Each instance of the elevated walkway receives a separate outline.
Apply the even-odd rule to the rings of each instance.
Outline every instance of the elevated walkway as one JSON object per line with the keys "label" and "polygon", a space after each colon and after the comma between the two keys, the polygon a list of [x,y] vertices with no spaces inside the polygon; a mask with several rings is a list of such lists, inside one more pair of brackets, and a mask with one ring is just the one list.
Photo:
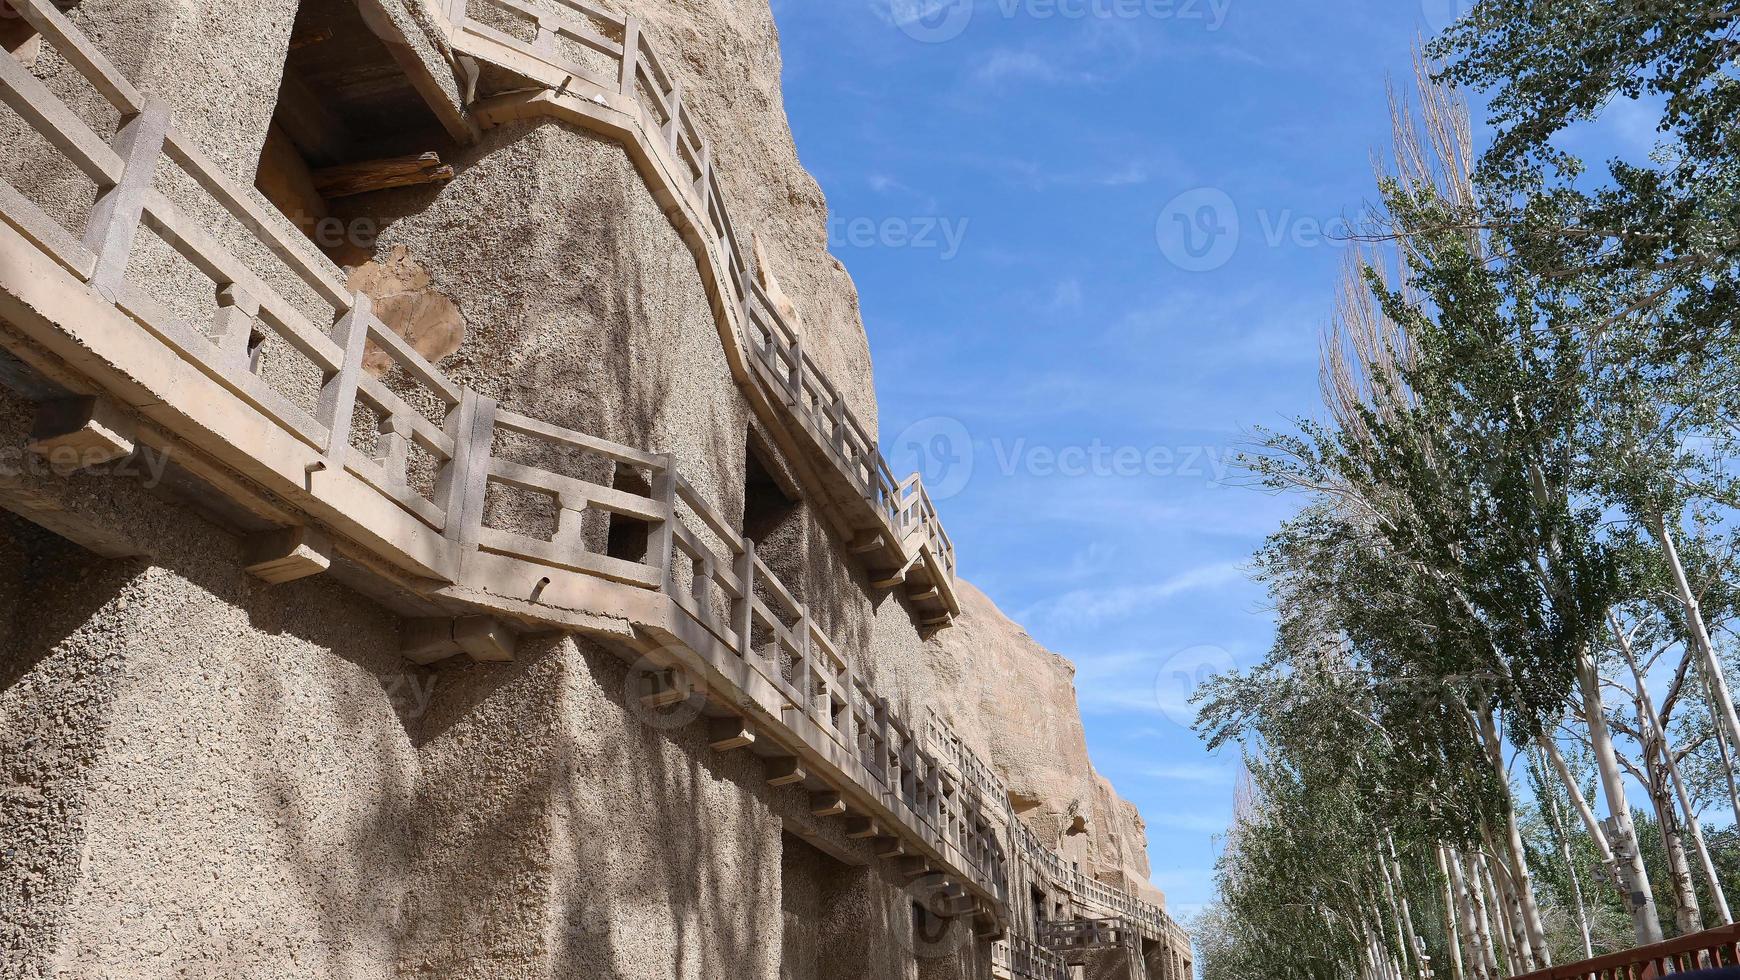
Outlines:
{"label": "elevated walkway", "polygon": [[[702,136],[681,90],[633,18],[623,18],[580,0],[551,0],[543,7],[516,0],[449,0],[429,4],[456,53],[484,61],[538,83],[542,91],[499,96],[473,107],[484,126],[531,117],[560,118],[623,143],[692,251],[705,279],[733,374],[759,415],[799,457],[814,461],[813,473],[844,516],[841,529],[870,564],[872,580],[878,587],[902,589],[919,609],[923,625],[944,627],[961,611],[955,590],[956,552],[918,475],[896,480],[885,457],[838,390],[805,349],[802,337],[756,281],[752,251],[745,248],[720,188],[710,144]],[[478,19],[482,11],[511,30]]]}
{"label": "elevated walkway", "polygon": [[[1006,911],[1005,857],[990,815],[964,804],[955,779],[743,539],[690,485],[671,459],[509,411],[449,378],[391,331],[287,220],[227,176],[177,127],[167,106],[134,87],[48,0],[11,0],[13,6],[120,116],[114,140],[105,140],[13,57],[0,55],[0,98],[94,187],[95,205],[79,228],[64,227],[17,189],[0,181],[0,344],[8,354],[0,374],[43,399],[37,450],[101,464],[143,445],[166,453],[215,508],[257,527],[255,574],[276,582],[325,571],[337,555],[381,580],[375,588],[427,617],[408,632],[407,657],[428,662],[463,651],[480,660],[512,657],[512,629],[575,632],[600,638],[640,668],[648,708],[692,704],[716,733],[714,748],[764,756],[770,784],[807,788],[816,814],[850,821],[849,836],[874,839],[876,852],[909,873],[940,875],[962,895],[956,911],[999,929]],[[127,277],[136,242],[149,231],[209,280],[217,305],[215,323],[193,323]],[[546,538],[485,522],[485,498],[494,486],[545,494],[559,504],[556,527]],[[525,462],[528,443],[645,474],[648,494]],[[101,530],[82,529],[14,484],[0,488],[6,505],[110,551]],[[611,554],[584,531],[595,519],[640,527],[648,542],[638,558]],[[945,575],[931,540],[892,531],[926,524],[911,502],[889,512],[890,539]],[[172,168],[204,196],[197,210],[225,217],[212,228],[157,190],[159,171]],[[409,391],[362,370],[369,345],[390,357]],[[431,461],[434,487],[419,486],[412,456]],[[315,314],[286,295],[287,283],[321,304]]]}

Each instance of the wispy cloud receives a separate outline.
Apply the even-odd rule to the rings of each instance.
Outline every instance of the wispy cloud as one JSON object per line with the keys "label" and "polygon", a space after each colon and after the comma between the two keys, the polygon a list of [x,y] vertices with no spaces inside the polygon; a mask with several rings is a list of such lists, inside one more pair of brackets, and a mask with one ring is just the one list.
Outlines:
{"label": "wispy cloud", "polygon": [[1237,778],[1237,771],[1230,767],[1206,763],[1174,763],[1144,768],[1141,772],[1144,776],[1163,781],[1211,786],[1232,785]]}
{"label": "wispy cloud", "polygon": [[1127,617],[1165,603],[1180,596],[1244,581],[1245,577],[1239,562],[1221,561],[1195,567],[1155,582],[1109,588],[1087,588],[1074,590],[1043,601],[1025,611],[1024,618],[1041,619],[1054,623],[1087,626],[1096,625],[1105,620]]}

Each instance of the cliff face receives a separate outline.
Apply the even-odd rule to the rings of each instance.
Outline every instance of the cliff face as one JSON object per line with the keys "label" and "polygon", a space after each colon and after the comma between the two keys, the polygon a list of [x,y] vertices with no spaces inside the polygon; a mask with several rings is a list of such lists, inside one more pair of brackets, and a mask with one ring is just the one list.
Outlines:
{"label": "cliff face", "polygon": [[842,263],[828,253],[827,202],[817,182],[801,165],[785,113],[781,85],[781,59],[778,32],[767,0],[628,0],[611,6],[643,20],[643,29],[670,61],[665,67],[684,79],[685,100],[712,139],[717,168],[741,236],[758,235],[764,242],[767,265],[797,309],[806,348],[836,384],[867,430],[875,433],[878,419],[869,348],[860,317],[856,287]]}
{"label": "cliff face", "polygon": [[957,584],[964,612],[955,625],[927,641],[918,660],[903,666],[904,688],[915,703],[932,704],[959,736],[989,762],[1006,783],[1022,820],[1046,843],[1051,844],[1093,877],[1123,885],[1157,903],[1164,899],[1148,882],[1149,868],[1144,824],[1135,806],[1119,797],[1112,785],[1095,771],[1089,753],[1074,686],[1075,668],[1067,659],[1041,646],[979,590],[963,580]]}

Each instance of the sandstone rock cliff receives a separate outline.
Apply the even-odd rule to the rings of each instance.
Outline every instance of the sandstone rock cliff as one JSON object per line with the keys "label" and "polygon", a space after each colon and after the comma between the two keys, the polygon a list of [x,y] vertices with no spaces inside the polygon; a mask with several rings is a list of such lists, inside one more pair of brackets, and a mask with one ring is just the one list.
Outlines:
{"label": "sandstone rock cliff", "polygon": [[1095,771],[1089,753],[1074,686],[1075,665],[1040,645],[978,589],[964,580],[956,583],[964,610],[953,628],[938,633],[925,644],[920,661],[901,665],[901,685],[916,704],[932,704],[959,736],[988,761],[1006,783],[1022,820],[1046,843],[1053,844],[1091,876],[1123,885],[1159,904],[1164,899],[1150,883],[1144,822],[1134,805],[1119,796],[1109,781]]}

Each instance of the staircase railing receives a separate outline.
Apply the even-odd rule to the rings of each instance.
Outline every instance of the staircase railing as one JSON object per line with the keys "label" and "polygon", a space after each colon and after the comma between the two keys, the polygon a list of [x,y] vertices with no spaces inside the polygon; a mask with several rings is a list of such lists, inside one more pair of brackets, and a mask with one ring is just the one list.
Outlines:
{"label": "staircase railing", "polygon": [[[779,741],[804,746],[883,810],[882,832],[920,842],[1000,908],[1006,901],[1005,856],[988,813],[960,802],[964,788],[827,635],[819,622],[681,473],[672,459],[503,409],[424,359],[375,315],[369,297],[346,289],[341,271],[309,244],[285,217],[261,205],[196,147],[163,103],[139,91],[47,0],[0,0],[11,5],[108,101],[122,121],[113,139],[105,139],[14,57],[0,52],[0,99],[68,163],[54,175],[93,185],[94,207],[71,229],[12,185],[0,180],[0,221],[89,290],[61,290],[81,303],[98,297],[125,317],[57,325],[90,332],[71,342],[43,334],[139,409],[165,409],[158,418],[184,439],[318,513],[387,562],[444,585],[512,561],[515,581],[542,574],[531,596],[565,575],[620,586],[630,595],[662,594],[738,663],[739,689],[720,692],[723,703],[748,704],[745,684],[770,687],[781,696]],[[204,280],[214,301],[205,324],[187,316],[182,293],[163,297],[128,272],[141,240],[152,233]],[[489,503],[505,491],[546,497],[557,514],[552,526],[537,528],[514,509]],[[156,189],[163,170],[188,178],[170,183],[202,192],[193,213]],[[642,529],[646,543],[640,555],[609,545],[617,525]],[[394,369],[380,378],[363,369],[369,349],[384,353]],[[222,390],[246,407],[212,414]],[[323,496],[325,486],[345,487],[345,506]],[[124,357],[95,352],[91,343],[130,352]],[[626,469],[645,476],[644,482],[615,479]]]}
{"label": "staircase railing", "polygon": [[770,400],[791,415],[796,428],[845,480],[902,552],[914,541],[933,565],[948,608],[958,611],[953,592],[956,564],[954,548],[916,474],[907,481],[897,481],[877,443],[850,408],[840,391],[804,347],[803,338],[758,282],[725,204],[709,143],[701,135],[680,83],[669,73],[634,17],[623,17],[580,0],[549,0],[541,7],[518,0],[432,0],[442,4],[457,46],[473,41],[482,48],[474,52],[517,71],[548,76],[550,84],[565,93],[611,105],[625,105],[655,138],[648,149],[677,174],[673,192],[682,195],[701,218],[702,230],[722,258],[719,280],[743,326],[749,372]]}

